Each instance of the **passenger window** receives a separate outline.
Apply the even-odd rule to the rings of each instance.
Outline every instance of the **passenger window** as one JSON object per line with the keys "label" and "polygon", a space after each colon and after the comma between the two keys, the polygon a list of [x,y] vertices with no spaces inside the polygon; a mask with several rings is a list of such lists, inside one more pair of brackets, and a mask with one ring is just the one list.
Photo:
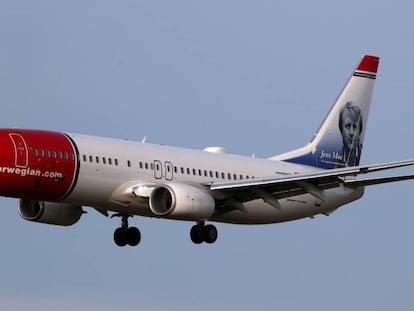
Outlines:
{"label": "passenger window", "polygon": [[34,151],[33,152],[34,156],[38,156],[38,150],[36,148],[32,150]]}
{"label": "passenger window", "polygon": [[228,179],[231,180],[231,174],[230,173],[226,174],[228,175]]}
{"label": "passenger window", "polygon": [[43,157],[44,157],[44,151],[42,148],[40,151],[40,156]]}
{"label": "passenger window", "polygon": [[96,163],[99,163],[99,158],[100,157],[96,156]]}
{"label": "passenger window", "polygon": [[118,166],[118,159],[116,157],[114,160],[116,166]]}
{"label": "passenger window", "polygon": [[46,150],[46,155],[47,157],[51,157],[51,154],[49,150]]}
{"label": "passenger window", "polygon": [[103,164],[106,164],[106,158],[104,156],[102,159]]}
{"label": "passenger window", "polygon": [[202,172],[200,168],[198,171],[199,176],[202,176]]}
{"label": "passenger window", "polygon": [[225,179],[225,173],[223,171],[221,174],[222,179]]}
{"label": "passenger window", "polygon": [[131,167],[131,161],[129,159],[127,162],[127,166],[130,167]]}
{"label": "passenger window", "polygon": [[60,160],[61,158],[62,160],[63,156],[62,152],[58,152],[58,156]]}
{"label": "passenger window", "polygon": [[90,155],[89,157],[89,161],[92,162],[93,162],[93,156]]}
{"label": "passenger window", "polygon": [[182,167],[180,168],[181,174],[184,174],[184,168]]}
{"label": "passenger window", "polygon": [[191,169],[187,168],[187,174],[190,175],[190,170]]}
{"label": "passenger window", "polygon": [[145,169],[148,169],[148,164],[149,163],[145,162]]}
{"label": "passenger window", "polygon": [[112,165],[112,158],[108,158],[108,164],[111,165]]}

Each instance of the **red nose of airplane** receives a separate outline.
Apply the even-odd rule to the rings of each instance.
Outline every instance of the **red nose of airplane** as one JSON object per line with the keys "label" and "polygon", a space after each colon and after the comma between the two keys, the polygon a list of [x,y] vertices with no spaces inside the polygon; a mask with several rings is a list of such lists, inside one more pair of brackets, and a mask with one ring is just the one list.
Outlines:
{"label": "red nose of airplane", "polygon": [[78,171],[78,157],[76,147],[74,143],[69,136],[61,133],[49,131],[28,130],[16,129],[0,129],[0,195],[47,201],[56,201],[61,199],[68,195],[75,185]]}

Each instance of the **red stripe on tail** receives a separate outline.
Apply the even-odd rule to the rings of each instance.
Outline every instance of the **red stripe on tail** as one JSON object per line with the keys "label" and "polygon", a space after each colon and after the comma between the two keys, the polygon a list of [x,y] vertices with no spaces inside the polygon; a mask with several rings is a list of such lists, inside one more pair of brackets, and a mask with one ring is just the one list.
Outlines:
{"label": "red stripe on tail", "polygon": [[357,68],[358,71],[364,71],[373,73],[377,73],[377,71],[379,63],[379,57],[375,56],[367,55],[365,55],[362,59],[360,63]]}

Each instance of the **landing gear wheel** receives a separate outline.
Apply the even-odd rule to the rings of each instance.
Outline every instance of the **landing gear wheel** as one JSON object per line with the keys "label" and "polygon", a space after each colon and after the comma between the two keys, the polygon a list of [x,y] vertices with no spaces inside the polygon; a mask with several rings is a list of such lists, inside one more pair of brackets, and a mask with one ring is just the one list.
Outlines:
{"label": "landing gear wheel", "polygon": [[116,245],[122,247],[126,246],[127,242],[126,241],[126,236],[125,231],[121,226],[114,231],[114,241]]}
{"label": "landing gear wheel", "polygon": [[211,244],[215,242],[217,240],[218,234],[216,227],[213,225],[206,225],[203,229],[203,233],[204,241],[209,244]]}
{"label": "landing gear wheel", "polygon": [[201,244],[204,240],[203,235],[203,226],[198,225],[194,225],[191,229],[190,234],[191,239],[193,243],[197,244]]}
{"label": "landing gear wheel", "polygon": [[131,246],[134,246],[138,245],[141,239],[141,234],[138,228],[134,227],[129,227],[125,232],[127,244]]}

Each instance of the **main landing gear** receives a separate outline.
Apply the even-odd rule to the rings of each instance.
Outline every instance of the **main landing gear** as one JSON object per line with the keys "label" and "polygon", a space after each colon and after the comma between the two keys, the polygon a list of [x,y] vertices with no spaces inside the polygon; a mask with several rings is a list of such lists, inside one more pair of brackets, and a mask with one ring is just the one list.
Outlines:
{"label": "main landing gear", "polygon": [[[135,246],[139,244],[141,239],[141,234],[138,228],[134,227],[129,227],[128,223],[128,219],[132,215],[122,214],[115,214],[111,217],[121,217],[122,221],[121,227],[119,227],[115,230],[113,235],[115,244],[121,247],[128,245]],[[204,221],[199,222],[191,228],[190,235],[192,242],[196,244],[200,244],[204,242],[210,244],[214,243],[217,240],[218,234],[217,230],[215,226],[210,224],[209,225],[205,225]]]}
{"label": "main landing gear", "polygon": [[128,245],[133,246],[134,246],[138,245],[141,239],[141,234],[138,228],[134,227],[129,227],[128,224],[128,218],[133,216],[128,215],[124,215],[116,214],[113,216],[122,217],[122,225],[114,231],[114,240],[115,244],[121,247]]}
{"label": "main landing gear", "polygon": [[201,244],[203,242],[210,244],[214,243],[217,240],[218,234],[216,227],[213,225],[207,225],[206,226],[204,222],[198,222],[198,224],[193,226],[191,229],[190,234],[191,239],[193,243],[197,244]]}

